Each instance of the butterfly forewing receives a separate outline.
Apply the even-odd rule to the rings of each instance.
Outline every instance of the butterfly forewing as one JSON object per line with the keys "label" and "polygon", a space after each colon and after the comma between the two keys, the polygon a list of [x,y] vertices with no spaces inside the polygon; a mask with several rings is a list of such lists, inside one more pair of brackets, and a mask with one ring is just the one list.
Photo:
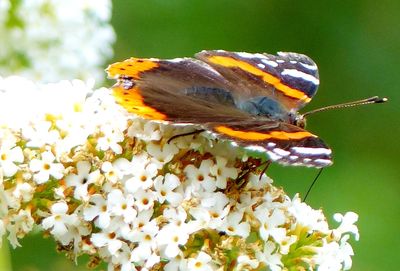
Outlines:
{"label": "butterfly forewing", "polygon": [[277,101],[286,108],[287,111],[299,109],[309,102],[316,93],[319,83],[318,70],[316,64],[308,57],[304,55],[295,53],[285,53],[281,52],[277,55],[263,54],[258,53],[253,54],[242,52],[231,52],[219,50],[213,51],[203,51],[197,54],[196,57],[206,62],[217,70],[229,81],[240,88],[233,88],[234,96],[247,99],[259,96],[265,96]]}

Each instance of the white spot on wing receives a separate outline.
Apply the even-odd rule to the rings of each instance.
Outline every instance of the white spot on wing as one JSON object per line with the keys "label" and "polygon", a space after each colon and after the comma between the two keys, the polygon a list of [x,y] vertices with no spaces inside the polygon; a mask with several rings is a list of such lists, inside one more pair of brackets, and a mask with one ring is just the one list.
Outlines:
{"label": "white spot on wing", "polygon": [[238,52],[237,55],[241,56],[239,57],[248,58],[254,58],[254,54],[249,53],[245,52]]}
{"label": "white spot on wing", "polygon": [[268,151],[269,152],[267,152],[271,160],[274,161],[282,159],[282,156],[276,154],[276,153]]}
{"label": "white spot on wing", "polygon": [[185,60],[184,58],[175,58],[173,59],[169,59],[168,62],[177,63],[179,63]]}
{"label": "white spot on wing", "polygon": [[273,151],[275,153],[283,157],[290,155],[290,152],[288,151],[283,150],[283,149],[278,148],[274,148]]}
{"label": "white spot on wing", "polygon": [[300,157],[293,155],[292,155],[288,158],[291,160],[296,160]]}
{"label": "white spot on wing", "polygon": [[268,147],[272,148],[276,146],[276,144],[272,142],[268,142],[270,143],[267,143],[267,147]]}
{"label": "white spot on wing", "polygon": [[298,147],[293,147],[290,149],[299,154],[316,155],[329,155],[333,152],[329,149],[323,148],[316,148]]}
{"label": "white spot on wing", "polygon": [[237,147],[238,145],[236,142],[232,141],[230,142],[232,146]]}
{"label": "white spot on wing", "polygon": [[301,65],[306,68],[310,70],[314,70],[314,71],[318,69],[318,67],[314,64],[312,64],[312,65],[300,62]]}
{"label": "white spot on wing", "polygon": [[261,59],[261,61],[265,64],[269,66],[276,67],[278,66],[278,63],[277,62],[266,59]]}
{"label": "white spot on wing", "polygon": [[287,75],[298,78],[301,78],[307,81],[311,82],[316,85],[319,85],[319,79],[314,76],[311,75],[300,71],[295,69],[284,69],[282,73],[280,74],[285,75]]}
{"label": "white spot on wing", "polygon": [[327,159],[318,159],[314,160],[314,162],[324,166],[331,165],[332,163],[332,161]]}
{"label": "white spot on wing", "polygon": [[261,63],[257,64],[257,66],[263,69],[264,67],[265,69],[265,65]]}
{"label": "white spot on wing", "polygon": [[250,146],[246,146],[245,149],[251,150],[251,151],[264,152],[267,150],[263,147],[255,145],[248,145]]}

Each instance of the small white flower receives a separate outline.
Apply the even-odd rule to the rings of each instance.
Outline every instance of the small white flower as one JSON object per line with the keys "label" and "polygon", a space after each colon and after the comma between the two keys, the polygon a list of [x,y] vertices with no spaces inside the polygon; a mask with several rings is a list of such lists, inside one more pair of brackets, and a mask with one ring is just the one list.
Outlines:
{"label": "small white flower", "polygon": [[139,189],[147,189],[153,186],[153,181],[154,177],[156,177],[158,173],[158,167],[156,164],[152,163],[146,165],[140,164],[139,165],[135,163],[136,164],[132,164],[132,166],[130,170],[133,176],[127,180],[125,182],[125,187],[127,191],[127,192],[134,193]]}
{"label": "small white flower", "polygon": [[327,243],[325,240],[323,240],[324,244],[321,248],[316,248],[317,250],[317,254],[315,258],[314,256],[315,264],[318,266],[318,270],[325,271],[337,270],[338,271],[343,270],[342,261],[343,263],[343,258],[340,250],[340,246],[338,243],[334,242]]}
{"label": "small white flower", "polygon": [[238,174],[238,169],[233,167],[229,167],[227,166],[228,160],[223,157],[217,157],[216,160],[216,164],[213,165],[210,169],[210,173],[214,176],[216,177],[216,186],[221,189],[225,189],[227,184],[228,179],[233,179],[237,178]]}
{"label": "small white flower", "polygon": [[160,140],[162,135],[160,129],[160,124],[150,121],[146,121],[139,119],[135,119],[131,125],[129,127],[127,131],[127,136],[131,137],[135,137],[143,140],[150,141],[156,141]]}
{"label": "small white flower", "polygon": [[171,207],[164,209],[163,214],[163,216],[169,220],[169,221],[174,222],[177,226],[181,226],[184,225],[187,218],[187,214],[185,210],[182,206],[178,206],[180,207],[174,208]]}
{"label": "small white flower", "polygon": [[156,220],[151,220],[151,218],[153,214],[153,209],[148,209],[150,210],[145,210],[138,213],[138,215],[133,222],[121,226],[118,230],[118,234],[125,239],[131,241],[135,240],[139,233],[145,228],[148,230],[151,228],[153,229],[154,228],[158,229],[157,223]]}
{"label": "small white flower", "polygon": [[144,271],[150,271],[152,267],[156,264],[160,263],[161,259],[161,258],[158,254],[154,252],[146,259],[144,264],[144,268],[141,269]]}
{"label": "small white flower", "polygon": [[27,147],[35,147],[40,148],[46,145],[46,144],[51,145],[57,142],[60,138],[59,132],[57,130],[51,129],[52,124],[48,121],[37,121],[28,126],[23,127],[22,132],[23,137],[27,139]]}
{"label": "small white flower", "polygon": [[141,230],[144,226],[148,225],[152,225],[154,222],[151,221],[151,219],[153,215],[154,210],[152,209],[148,209],[150,210],[144,210],[140,212],[139,213],[136,219],[132,222],[133,228],[137,230]]}
{"label": "small white flower", "polygon": [[148,259],[153,253],[153,251],[156,247],[156,239],[155,241],[156,235],[157,235],[159,230],[155,223],[150,223],[149,225],[145,225],[140,231],[135,233],[132,240],[133,242],[137,242],[138,246],[132,251],[131,260],[135,262],[136,262]]}
{"label": "small white flower", "polygon": [[262,174],[261,179],[260,176],[253,173],[250,173],[249,178],[248,187],[257,190],[263,189],[273,183],[272,179],[267,176],[266,174]]}
{"label": "small white flower", "polygon": [[76,214],[68,214],[68,205],[64,202],[55,202],[51,207],[51,215],[42,220],[42,225],[44,229],[51,229],[51,233],[56,237],[60,237],[68,233],[68,226],[76,226],[79,221]]}
{"label": "small white flower", "polygon": [[24,156],[22,150],[19,146],[15,146],[7,144],[5,144],[0,141],[0,167],[4,173],[5,176],[8,177],[12,176],[17,172],[18,168],[19,167],[15,164],[18,163],[22,163],[24,160]]}
{"label": "small white flower", "polygon": [[259,261],[264,263],[268,266],[271,271],[281,271],[283,267],[283,264],[281,260],[282,255],[277,252],[276,250],[276,246],[273,242],[269,241],[265,243],[263,252],[256,252],[256,256]]}
{"label": "small white flower", "polygon": [[133,194],[135,199],[135,204],[139,211],[148,210],[153,207],[155,198],[154,192],[149,190],[144,190],[140,189]]}
{"label": "small white flower", "polygon": [[203,160],[199,168],[197,168],[193,165],[189,165],[185,167],[184,171],[187,177],[188,185],[187,190],[192,191],[192,193],[200,192],[203,190],[208,192],[212,192],[216,190],[216,185],[215,178],[211,176],[210,168],[214,165],[212,160]]}
{"label": "small white flower", "polygon": [[239,255],[237,259],[237,265],[236,269],[239,270],[251,270],[256,269],[259,265],[259,261],[256,259],[252,259],[247,255]]}
{"label": "small white flower", "polygon": [[177,154],[179,150],[175,145],[171,144],[165,144],[162,146],[153,142],[151,142],[147,144],[147,152],[161,164],[164,164],[168,162],[173,158],[175,154]]}
{"label": "small white flower", "polygon": [[134,264],[130,259],[131,253],[131,249],[127,244],[123,242],[121,246],[115,253],[110,255],[109,251],[106,247],[105,249],[100,248],[99,254],[105,258],[107,258],[107,259],[111,256],[108,267],[109,267],[108,270],[116,270],[118,265],[120,271],[137,271],[137,270]]}
{"label": "small white flower", "polygon": [[269,211],[259,207],[254,211],[255,215],[259,220],[261,224],[259,231],[260,235],[263,240],[267,241],[270,236],[272,236],[276,242],[280,243],[286,236],[286,228],[282,227],[278,227],[285,223],[287,218],[282,210],[278,209],[274,209],[270,215],[268,212]]}
{"label": "small white flower", "polygon": [[83,212],[83,216],[86,221],[91,221],[95,219],[96,225],[97,226],[103,229],[107,228],[110,224],[111,218],[110,219],[111,213],[111,209],[110,211],[107,205],[107,201],[103,198],[103,196],[99,194],[91,195],[90,200],[89,200],[91,204],[84,208]]}
{"label": "small white flower", "polygon": [[49,180],[50,174],[54,179],[59,179],[63,177],[64,166],[60,163],[54,163],[55,159],[54,155],[49,151],[48,151],[41,153],[41,160],[37,159],[32,159],[29,165],[31,170],[35,173],[33,178],[36,183],[41,184],[46,182]]}
{"label": "small white flower", "polygon": [[158,202],[162,203],[166,200],[172,205],[170,206],[176,207],[181,203],[183,199],[183,195],[180,193],[172,191],[180,185],[180,181],[178,177],[177,176],[173,174],[167,173],[164,177],[160,176],[155,179],[154,183],[154,187],[156,191],[156,194]]}
{"label": "small white flower", "polygon": [[185,270],[189,270],[187,265],[188,263],[188,261],[184,256],[182,252],[179,252],[177,256],[171,259],[170,260],[165,266],[164,269],[166,271],[174,271],[178,270],[182,271]]}
{"label": "small white flower", "polygon": [[130,167],[130,164],[128,160],[123,158],[119,158],[112,163],[108,161],[104,162],[102,165],[101,169],[106,179],[112,183],[116,183],[117,181],[121,181],[123,177],[124,177],[126,173],[126,169]]}
{"label": "small white flower", "polygon": [[201,206],[192,208],[189,211],[191,215],[195,218],[197,224],[201,226],[208,227],[212,229],[218,229],[224,223],[224,219],[228,214],[230,210],[230,206],[228,205],[229,201],[226,195],[220,192],[215,193],[204,193],[200,195],[201,201]]}
{"label": "small white flower", "polygon": [[91,240],[94,246],[99,247],[106,247],[111,256],[112,255],[115,254],[122,246],[123,242],[117,238],[117,236],[115,232],[111,231],[110,232],[106,232],[94,233],[92,235]]}
{"label": "small white flower", "polygon": [[189,258],[188,261],[188,269],[191,270],[211,271],[214,270],[214,265],[212,264],[212,260],[211,256],[203,252],[199,252],[199,254],[195,257],[197,258]]}
{"label": "small white flower", "polygon": [[70,174],[65,177],[66,186],[75,187],[74,192],[74,197],[79,200],[87,201],[89,199],[88,188],[89,185],[96,182],[100,177],[100,171],[96,170],[90,173],[91,165],[88,161],[79,161],[76,166],[77,168],[78,174]]}
{"label": "small white flower", "polygon": [[129,223],[135,220],[137,213],[136,209],[134,207],[134,201],[135,201],[132,195],[130,194],[124,195],[122,191],[118,189],[114,189],[108,194],[107,199],[107,204],[108,208],[113,215],[122,217],[125,223]]}
{"label": "small white flower", "polygon": [[341,236],[345,233],[352,233],[357,241],[359,240],[359,233],[358,229],[356,225],[354,225],[358,220],[358,216],[356,213],[352,212],[348,212],[344,215],[343,215],[339,213],[334,214],[334,218],[337,222],[341,222],[340,226],[336,229],[335,228],[334,232],[336,236]]}
{"label": "small white flower", "polygon": [[352,258],[350,257],[354,256],[354,252],[350,244],[347,242],[350,237],[349,235],[345,235],[341,238],[340,243],[340,248],[341,260],[343,264],[343,270],[347,270],[351,269],[352,265]]}
{"label": "small white flower", "polygon": [[326,233],[328,232],[329,228],[324,215],[321,210],[315,210],[306,204],[301,201],[297,194],[295,195],[288,210],[297,220],[297,223],[309,228],[310,230],[314,230]]}
{"label": "small white flower", "polygon": [[165,255],[169,258],[173,258],[179,254],[180,250],[180,246],[185,245],[188,240],[189,236],[189,232],[185,231],[185,227],[180,227],[173,224],[167,224],[160,230],[157,236],[157,240],[158,244],[163,245],[165,246],[164,251]]}
{"label": "small white flower", "polygon": [[24,182],[22,183],[18,183],[15,188],[15,189],[12,193],[15,198],[19,199],[24,202],[27,202],[31,200],[33,196],[34,190],[34,189],[30,183]]}
{"label": "small white flower", "polygon": [[103,151],[109,150],[110,149],[113,151],[117,154],[121,154],[122,152],[122,148],[118,143],[122,142],[124,140],[124,136],[122,132],[118,130],[114,130],[112,126],[111,125],[107,125],[103,127],[102,127],[101,131],[103,132],[104,136],[100,137],[98,140],[97,144],[97,148]]}
{"label": "small white flower", "polygon": [[21,209],[18,213],[13,215],[9,218],[9,222],[7,225],[7,229],[9,233],[8,239],[13,247],[14,248],[20,245],[17,238],[21,238],[27,234],[32,231],[34,224],[34,219],[32,218],[30,210],[25,210]]}
{"label": "small white flower", "polygon": [[279,244],[279,250],[282,255],[285,255],[289,253],[290,246],[295,243],[298,239],[299,238],[295,235],[291,235],[284,238]]}
{"label": "small white flower", "polygon": [[250,232],[250,224],[247,222],[242,222],[243,214],[242,212],[231,212],[224,220],[224,222],[220,230],[225,232],[229,235],[233,235],[231,236],[237,235],[243,237],[241,238],[246,238],[249,236]]}

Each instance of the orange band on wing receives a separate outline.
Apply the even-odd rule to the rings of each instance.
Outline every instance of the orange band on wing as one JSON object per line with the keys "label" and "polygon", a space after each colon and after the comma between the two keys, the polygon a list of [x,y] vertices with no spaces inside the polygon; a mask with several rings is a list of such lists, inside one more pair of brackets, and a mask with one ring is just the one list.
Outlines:
{"label": "orange band on wing", "polygon": [[270,139],[285,140],[299,140],[308,137],[316,137],[316,136],[306,131],[290,132],[279,131],[263,132],[265,133],[258,132],[244,131],[240,131],[232,129],[226,126],[221,125],[213,128],[218,132],[229,136],[235,138],[239,139],[259,141],[264,140]]}
{"label": "orange band on wing", "polygon": [[138,88],[132,88],[127,90],[120,86],[115,86],[117,87],[113,87],[113,94],[117,102],[124,107],[127,111],[138,115],[144,118],[154,120],[166,120],[168,116],[158,111],[154,108],[145,104],[143,99]]}
{"label": "orange band on wing", "polygon": [[285,95],[294,98],[298,99],[306,103],[312,100],[305,93],[300,90],[292,88],[282,83],[280,79],[268,73],[263,71],[252,65],[246,62],[234,59],[234,58],[223,56],[212,56],[207,59],[212,63],[217,64],[226,67],[231,67],[239,68],[245,71],[254,75],[259,76],[263,79],[263,81],[274,86],[277,90],[281,91]]}
{"label": "orange band on wing", "polygon": [[140,73],[146,71],[148,71],[159,66],[159,64],[153,60],[147,59],[131,58],[121,62],[117,62],[108,66],[106,70],[107,73],[110,78],[117,78],[122,75],[127,77],[131,77],[135,79],[139,79],[140,77]]}

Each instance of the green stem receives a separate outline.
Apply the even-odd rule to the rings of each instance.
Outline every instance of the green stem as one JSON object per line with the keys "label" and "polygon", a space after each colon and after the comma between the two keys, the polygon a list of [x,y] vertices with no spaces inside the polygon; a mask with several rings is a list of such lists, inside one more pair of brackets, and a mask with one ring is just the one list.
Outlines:
{"label": "green stem", "polygon": [[11,257],[9,249],[8,240],[4,240],[7,238],[3,238],[3,242],[0,251],[0,270],[5,271],[12,271],[11,261]]}

